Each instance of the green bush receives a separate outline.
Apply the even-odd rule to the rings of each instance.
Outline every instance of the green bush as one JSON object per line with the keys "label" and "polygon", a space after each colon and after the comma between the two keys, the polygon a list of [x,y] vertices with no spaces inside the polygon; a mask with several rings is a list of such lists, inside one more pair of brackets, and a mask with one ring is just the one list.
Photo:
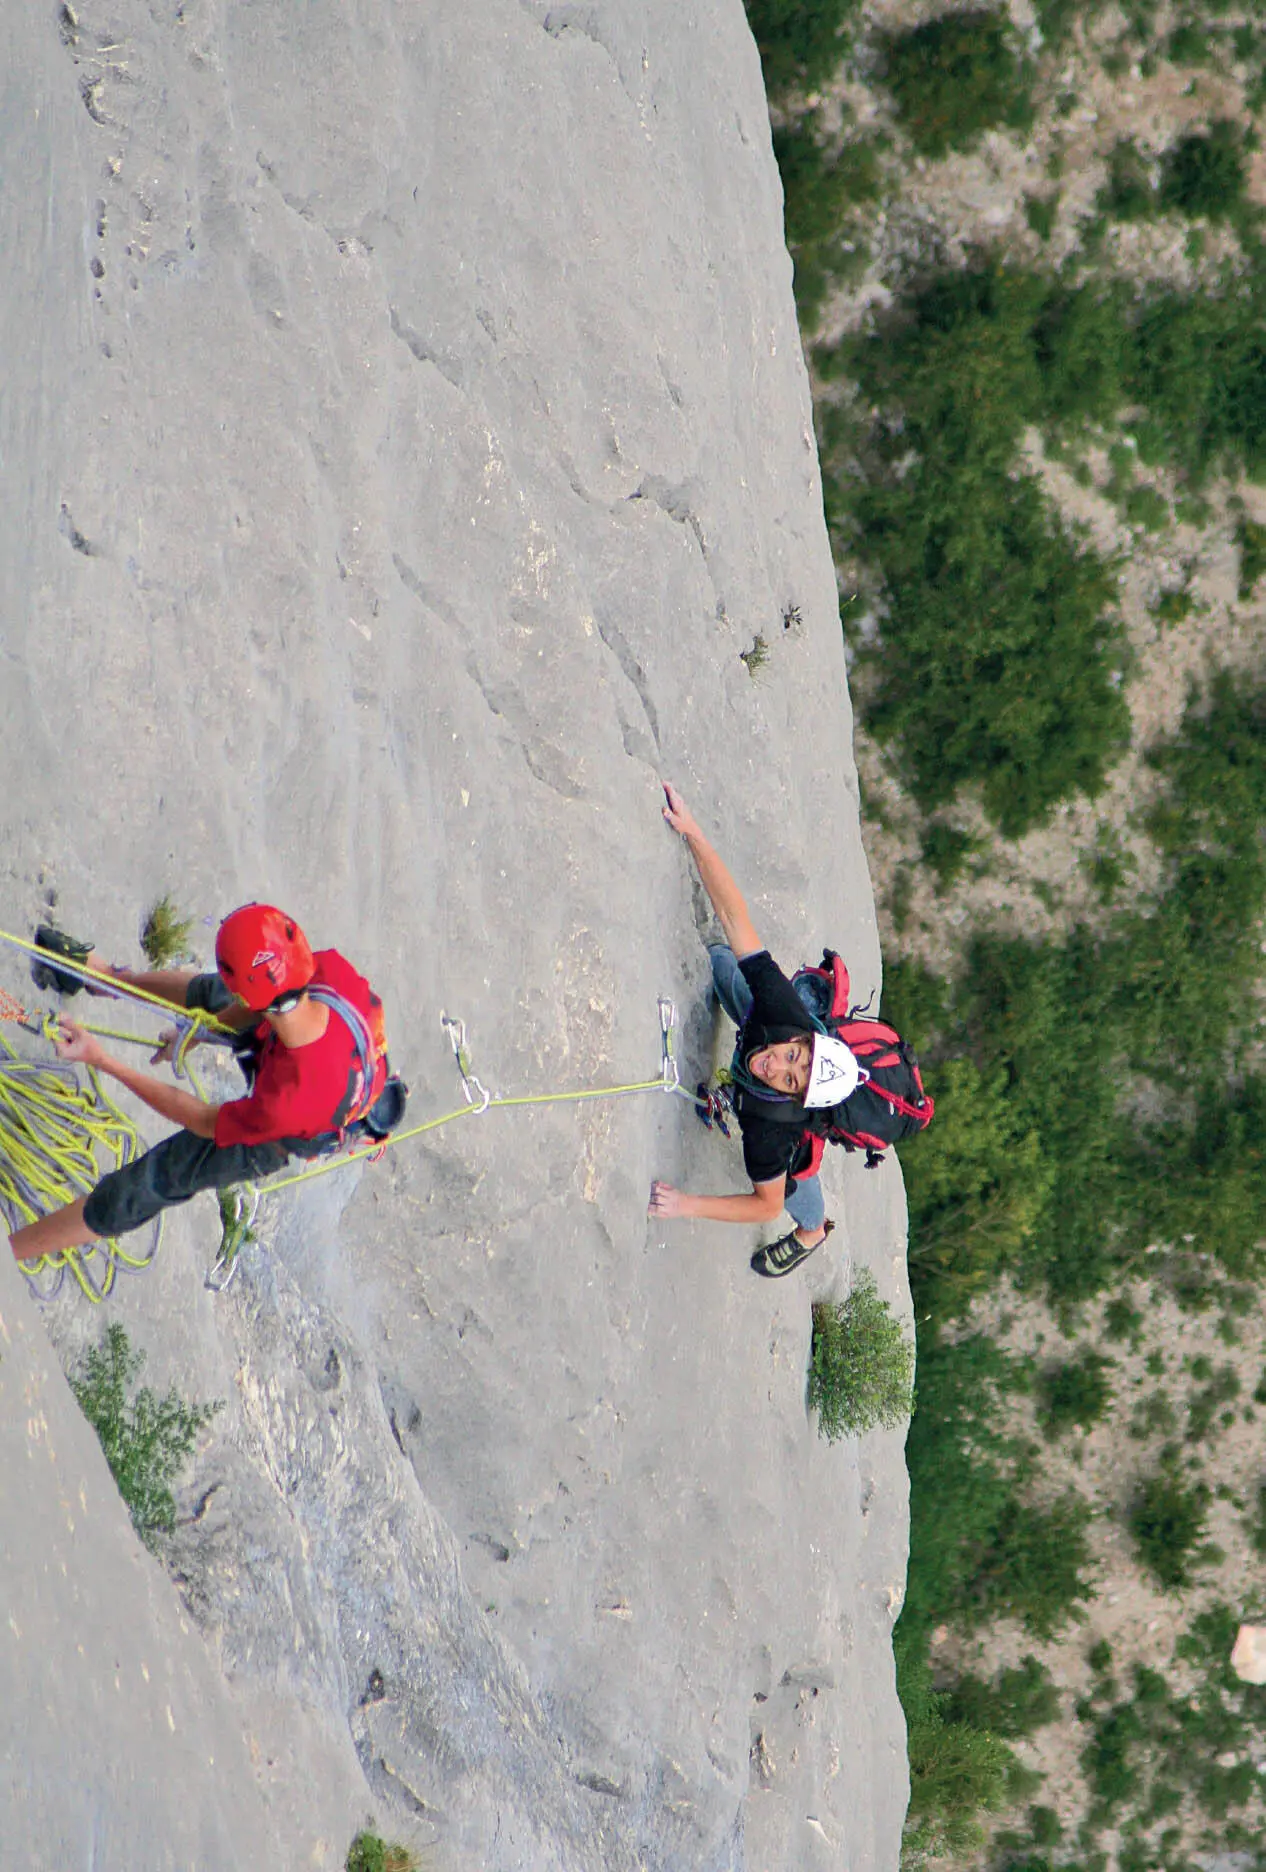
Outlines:
{"label": "green bush", "polygon": [[983,1841],[980,1814],[1000,1811],[1008,1805],[1009,1784],[1016,1757],[1000,1737],[947,1713],[948,1697],[934,1689],[926,1659],[903,1642],[900,1627],[894,1645],[899,1693],[906,1718],[910,1787],[905,1844],[907,1854],[917,1860],[928,1854],[966,1853]]}
{"label": "green bush", "polygon": [[1236,539],[1240,549],[1240,563],[1238,596],[1241,601],[1248,599],[1266,568],[1266,526],[1241,516],[1237,522]]}
{"label": "green bush", "polygon": [[968,1674],[957,1680],[945,1694],[944,1711],[948,1718],[1008,1739],[1030,1738],[1039,1729],[1060,1719],[1062,1699],[1045,1666],[1033,1654],[1026,1655],[1019,1666],[1001,1669],[991,1684]]}
{"label": "green bush", "polygon": [[1131,139],[1120,139],[1109,154],[1107,180],[1097,199],[1097,206],[1114,219],[1135,220],[1149,217],[1157,213],[1158,195],[1150,161]]}
{"label": "green bush", "polygon": [[1169,505],[1162,495],[1153,487],[1146,483],[1138,483],[1129,490],[1123,504],[1125,517],[1131,524],[1140,526],[1149,531],[1162,531],[1170,525],[1171,517]]}
{"label": "green bush", "polygon": [[1211,124],[1207,134],[1193,133],[1181,138],[1162,158],[1159,191],[1160,205],[1190,216],[1203,216],[1215,221],[1234,217],[1243,202],[1248,170],[1238,126],[1231,120],[1219,120]]}
{"label": "green bush", "polygon": [[412,1851],[403,1845],[387,1843],[377,1836],[364,1831],[356,1836],[349,1850],[345,1864],[347,1872],[417,1872],[418,1862]]}
{"label": "green bush", "polygon": [[1139,1558],[1158,1583],[1167,1590],[1188,1585],[1193,1568],[1198,1564],[1197,1551],[1202,1540],[1211,1493],[1204,1483],[1187,1484],[1169,1467],[1164,1467],[1141,1484],[1128,1510],[1127,1525]]}
{"label": "green bush", "polygon": [[1113,1396],[1109,1374],[1114,1368],[1113,1361],[1089,1350],[1084,1350],[1074,1358],[1044,1371],[1038,1379],[1039,1418],[1048,1433],[1056,1438],[1073,1425],[1089,1429],[1105,1415]]}
{"label": "green bush", "polygon": [[1188,1414],[1187,1441],[1200,1441],[1207,1437],[1219,1412],[1239,1396],[1241,1383],[1233,1366],[1224,1365],[1211,1375],[1208,1383],[1192,1391],[1188,1399]]}
{"label": "green bush", "polygon": [[1159,1388],[1136,1401],[1132,1409],[1129,1428],[1131,1436],[1139,1440],[1146,1440],[1157,1436],[1170,1437],[1176,1428],[1178,1421],[1177,1413],[1167,1393]]}
{"label": "green bush", "polygon": [[879,1297],[872,1274],[863,1269],[855,1278],[850,1295],[843,1301],[815,1303],[812,1310],[813,1330],[807,1393],[808,1406],[818,1412],[820,1432],[829,1442],[879,1426],[893,1428],[910,1415],[915,1350],[885,1301]]}
{"label": "green bush", "polygon": [[794,88],[808,90],[832,77],[847,51],[846,28],[856,8],[857,0],[744,0],[747,16],[761,56],[767,92],[773,96]]}
{"label": "green bush", "polygon": [[1058,198],[1027,195],[1024,202],[1026,220],[1030,228],[1043,242],[1048,241],[1053,233],[1058,211]]}
{"label": "green bush", "polygon": [[939,158],[952,149],[968,149],[986,130],[997,127],[1025,131],[1033,124],[1032,69],[1019,52],[1005,12],[983,10],[943,15],[904,33],[879,37],[884,82],[891,93],[902,122],[917,150],[926,155]]}
{"label": "green bush", "polygon": [[942,821],[932,820],[925,826],[922,839],[921,854],[923,863],[935,873],[939,889],[943,892],[948,891],[961,875],[969,859],[981,846],[981,840],[960,828]]}
{"label": "green bush", "polygon": [[1241,463],[1251,474],[1266,463],[1266,343],[1253,284],[1229,281],[1221,294],[1181,293],[1156,288],[1126,315],[1130,329],[1127,388],[1132,400],[1146,406],[1147,417],[1134,428],[1141,448],[1152,459],[1167,459],[1198,481],[1221,463]]}
{"label": "green bush", "polygon": [[162,970],[191,960],[189,945],[194,919],[182,915],[170,896],[166,893],[153,904],[144,919],[140,937],[141,946],[152,968]]}
{"label": "green bush", "polygon": [[1136,1350],[1141,1342],[1144,1320],[1142,1312],[1131,1304],[1123,1295],[1116,1295],[1109,1300],[1104,1308],[1103,1325],[1105,1336],[1115,1342],[1128,1341],[1132,1350]]}
{"label": "green bush", "polygon": [[1034,10],[1045,46],[1051,50],[1057,49],[1067,36],[1083,4],[1083,0],[1035,0]]}
{"label": "green bush", "polygon": [[1098,198],[1098,207],[1114,219],[1144,219],[1164,211],[1217,221],[1241,218],[1249,167],[1238,128],[1231,120],[1218,120],[1205,132],[1190,133],[1165,152],[1156,166],[1129,138],[1118,141],[1109,156],[1107,181]]}
{"label": "green bush", "polygon": [[175,1505],[171,1487],[191,1454],[198,1432],[213,1417],[220,1405],[186,1405],[172,1388],[161,1398],[146,1386],[128,1395],[145,1362],[144,1354],[132,1351],[124,1328],[116,1323],[109,1325],[104,1344],[88,1350],[68,1380],[82,1411],[96,1432],[108,1464],[140,1538],[152,1549],[175,1527]]}

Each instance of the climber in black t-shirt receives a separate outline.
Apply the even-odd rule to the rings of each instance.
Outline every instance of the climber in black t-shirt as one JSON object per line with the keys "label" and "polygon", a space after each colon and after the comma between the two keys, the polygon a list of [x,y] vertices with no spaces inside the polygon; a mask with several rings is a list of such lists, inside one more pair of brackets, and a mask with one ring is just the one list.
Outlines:
{"label": "climber in black t-shirt", "polygon": [[[685,839],[727,941],[709,949],[718,1000],[740,1029],[737,1058],[744,1077],[782,1106],[792,1100],[803,1109],[835,1104],[845,1099],[858,1083],[857,1062],[843,1042],[817,1031],[797,991],[760,942],[738,887],[674,787],[665,782],[664,820]],[[659,1181],[653,1183],[648,1213],[663,1217],[690,1216],[737,1223],[772,1221],[785,1207],[796,1226],[786,1235],[756,1252],[751,1261],[755,1271],[771,1278],[789,1273],[819,1246],[831,1228],[817,1175],[796,1180],[792,1168],[801,1146],[802,1132],[796,1125],[760,1117],[759,1098],[741,1100],[738,1109],[745,1168],[753,1186],[750,1194],[722,1196],[691,1195]]]}

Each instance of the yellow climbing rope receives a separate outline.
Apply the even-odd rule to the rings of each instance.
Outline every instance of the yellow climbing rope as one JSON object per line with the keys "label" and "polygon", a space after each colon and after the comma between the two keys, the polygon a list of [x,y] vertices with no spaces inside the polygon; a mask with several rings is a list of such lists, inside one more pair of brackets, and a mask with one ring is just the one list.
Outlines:
{"label": "yellow climbing rope", "polygon": [[[23,1060],[0,1033],[0,1209],[11,1231],[89,1193],[105,1173],[137,1158],[144,1148],[136,1128],[105,1093],[97,1073],[90,1071],[86,1087],[72,1065],[60,1061],[34,1062]],[[99,1302],[112,1291],[118,1271],[141,1272],[151,1264],[160,1242],[161,1220],[155,1224],[140,1253],[111,1240],[18,1264],[40,1299],[50,1300],[60,1291],[68,1271],[91,1302]],[[32,1026],[22,1006],[0,990],[0,1017]]]}

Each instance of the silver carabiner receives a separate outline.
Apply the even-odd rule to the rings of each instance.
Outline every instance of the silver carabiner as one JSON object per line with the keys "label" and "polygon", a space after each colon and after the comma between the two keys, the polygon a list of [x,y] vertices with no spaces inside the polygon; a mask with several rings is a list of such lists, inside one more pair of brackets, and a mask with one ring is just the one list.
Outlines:
{"label": "silver carabiner", "polygon": [[680,1082],[674,1047],[674,1031],[677,1020],[677,1013],[674,1001],[669,997],[662,995],[657,998],[661,1032],[661,1069],[663,1089],[671,1092],[679,1087]]}
{"label": "silver carabiner", "polygon": [[464,1020],[453,1018],[442,1012],[441,1024],[448,1035],[466,1099],[470,1105],[477,1107],[474,1115],[482,1115],[489,1107],[492,1095],[482,1084],[474,1072],[467,1046]]}

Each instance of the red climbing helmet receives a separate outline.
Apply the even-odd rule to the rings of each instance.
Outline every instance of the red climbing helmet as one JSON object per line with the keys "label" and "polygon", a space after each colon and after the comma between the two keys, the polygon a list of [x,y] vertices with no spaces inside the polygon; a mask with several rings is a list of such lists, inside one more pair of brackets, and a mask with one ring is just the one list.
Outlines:
{"label": "red climbing helmet", "polygon": [[250,903],[229,914],[220,925],[216,941],[216,965],[227,987],[253,1011],[263,1012],[281,997],[299,995],[311,981],[315,967],[313,955],[305,935],[294,920],[274,906]]}

